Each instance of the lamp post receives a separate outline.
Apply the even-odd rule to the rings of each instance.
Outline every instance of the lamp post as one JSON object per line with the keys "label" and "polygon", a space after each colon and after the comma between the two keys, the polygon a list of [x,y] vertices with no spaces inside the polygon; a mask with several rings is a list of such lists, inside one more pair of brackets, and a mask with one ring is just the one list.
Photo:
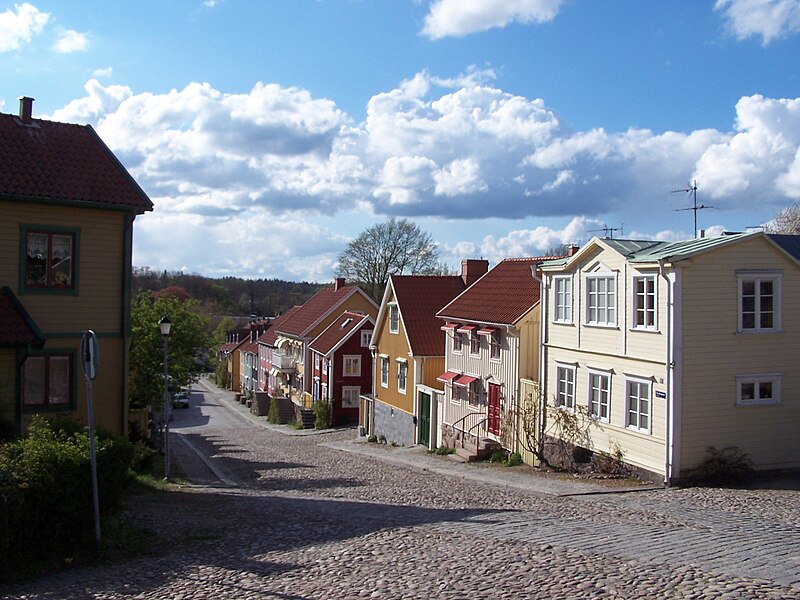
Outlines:
{"label": "lamp post", "polygon": [[171,321],[165,314],[158,322],[163,341],[163,349],[164,383],[163,402],[164,434],[163,449],[164,447],[164,475],[165,479],[169,479],[170,475],[170,459],[169,436],[169,423],[171,403],[169,396],[168,373],[168,338],[170,334],[171,326]]}

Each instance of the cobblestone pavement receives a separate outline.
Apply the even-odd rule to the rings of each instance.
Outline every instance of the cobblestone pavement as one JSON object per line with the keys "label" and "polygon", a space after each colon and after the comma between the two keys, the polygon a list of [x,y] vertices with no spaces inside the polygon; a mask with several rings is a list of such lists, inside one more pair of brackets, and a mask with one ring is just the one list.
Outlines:
{"label": "cobblestone pavement", "polygon": [[[168,493],[136,496],[127,509],[130,518],[150,528],[165,541],[164,554],[97,567],[69,570],[2,592],[4,598],[238,598],[800,598],[800,490],[786,489],[718,490],[705,488],[617,490],[558,479],[544,479],[520,469],[458,464],[420,451],[353,443],[353,430],[311,435],[263,424],[215,429],[213,417],[203,426],[176,429],[175,466],[200,485],[181,485]],[[243,408],[218,391],[207,394],[204,402],[242,413]]]}

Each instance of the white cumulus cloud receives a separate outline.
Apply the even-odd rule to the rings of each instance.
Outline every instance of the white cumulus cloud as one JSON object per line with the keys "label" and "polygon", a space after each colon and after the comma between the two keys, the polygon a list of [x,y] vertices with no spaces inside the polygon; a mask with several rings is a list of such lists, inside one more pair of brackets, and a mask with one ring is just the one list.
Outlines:
{"label": "white cumulus cloud", "polygon": [[751,37],[761,37],[763,45],[767,45],[773,41],[800,32],[800,0],[716,0],[715,9],[722,12],[726,18],[727,26],[735,37],[741,40]]}
{"label": "white cumulus cloud", "polygon": [[30,42],[34,35],[40,34],[51,16],[28,3],[21,4],[15,4],[13,9],[8,9],[0,14],[0,52],[6,52],[20,49],[22,45]]}
{"label": "white cumulus cloud", "polygon": [[551,21],[558,14],[562,0],[436,0],[431,6],[422,33],[434,40],[449,36],[462,36],[494,28],[503,27],[513,22],[526,24],[535,22],[540,23]]}
{"label": "white cumulus cloud", "polygon": [[59,53],[66,54],[87,50],[89,44],[87,34],[71,30],[65,30],[60,32],[56,41],[53,46],[53,50]]}

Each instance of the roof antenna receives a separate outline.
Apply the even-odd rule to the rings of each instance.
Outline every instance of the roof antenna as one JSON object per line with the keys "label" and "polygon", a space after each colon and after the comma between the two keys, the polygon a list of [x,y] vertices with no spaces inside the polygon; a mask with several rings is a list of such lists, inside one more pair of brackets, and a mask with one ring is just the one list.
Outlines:
{"label": "roof antenna", "polygon": [[697,193],[698,185],[697,187],[696,179],[690,187],[682,189],[672,190],[671,193],[686,192],[686,193],[691,192],[693,196],[693,206],[691,207],[679,209],[673,209],[676,211],[683,211],[692,210],[694,213],[694,238],[696,239],[698,234],[697,223],[697,211],[710,208],[716,208],[714,207],[701,204],[699,207],[697,204]]}
{"label": "roof antenna", "polygon": [[604,231],[604,238],[609,239],[613,239],[614,233],[618,231],[622,234],[624,233],[623,228],[625,224],[621,222],[620,227],[616,228],[607,226],[604,224],[602,228],[591,230],[587,230],[587,232],[595,232]]}

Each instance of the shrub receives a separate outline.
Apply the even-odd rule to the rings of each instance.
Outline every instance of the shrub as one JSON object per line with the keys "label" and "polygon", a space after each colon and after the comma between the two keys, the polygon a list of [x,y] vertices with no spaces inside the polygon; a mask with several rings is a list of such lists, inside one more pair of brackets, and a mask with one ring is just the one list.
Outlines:
{"label": "shrub", "polygon": [[373,434],[369,436],[367,441],[370,443],[377,443],[378,441],[378,440],[377,436]]}
{"label": "shrub", "polygon": [[720,450],[710,445],[706,450],[708,458],[697,466],[687,472],[686,476],[691,482],[730,485],[742,483],[752,476],[753,472],[752,462],[749,456],[737,447],[727,447]]}
{"label": "shrub", "polygon": [[494,463],[501,463],[505,462],[506,458],[506,453],[501,450],[496,450],[491,453],[489,458],[489,462]]}
{"label": "shrub", "polygon": [[274,424],[280,424],[280,416],[278,408],[278,404],[275,398],[272,398],[269,408],[267,418],[268,422]]}
{"label": "shrub", "polygon": [[449,447],[444,446],[440,447],[439,447],[434,450],[435,454],[442,456],[453,454],[457,451],[455,450],[457,449]]}
{"label": "shrub", "polygon": [[[31,424],[27,436],[0,449],[0,580],[25,573],[32,564],[64,559],[93,540],[93,509],[88,430],[73,423],[61,422],[54,426],[37,416]],[[133,450],[127,440],[98,433],[96,443],[98,487],[101,515],[110,513],[118,508],[127,483]]]}
{"label": "shrub", "polygon": [[522,456],[518,453],[514,452],[508,455],[508,457],[505,463],[507,467],[508,466],[515,466],[523,464]]}
{"label": "shrub", "polygon": [[332,419],[332,403],[326,399],[320,399],[314,403],[313,408],[315,419],[315,429],[327,429],[331,427]]}

